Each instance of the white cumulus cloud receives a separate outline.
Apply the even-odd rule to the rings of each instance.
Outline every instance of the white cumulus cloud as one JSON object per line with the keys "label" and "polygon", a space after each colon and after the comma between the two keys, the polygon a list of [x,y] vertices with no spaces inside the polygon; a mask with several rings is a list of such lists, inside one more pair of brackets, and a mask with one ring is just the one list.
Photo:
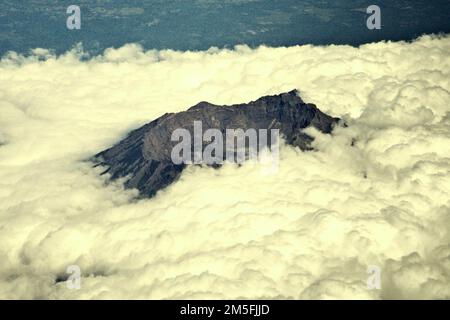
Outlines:
{"label": "white cumulus cloud", "polygon": [[[0,298],[266,298],[331,299],[450,298],[450,36],[424,36],[413,42],[382,42],[359,46],[304,46],[251,49],[243,45],[231,50],[212,49],[202,52],[146,51],[134,44],[105,51],[103,55],[86,59],[79,48],[57,57],[47,50],[37,49],[27,58],[12,52],[0,61]],[[315,137],[315,152],[302,152],[289,146],[281,146],[278,173],[264,176],[259,167],[249,163],[239,168],[228,164],[220,169],[190,167],[183,172],[180,180],[150,199],[135,200],[136,191],[123,189],[121,181],[110,183],[86,159],[117,142],[131,130],[166,113],[184,110],[200,101],[224,104],[247,102],[264,95],[287,91],[298,88],[304,101],[315,103],[323,112],[344,118],[348,127],[338,128],[329,136],[309,130]],[[69,290],[63,280],[69,265],[79,265],[82,273],[81,289]],[[369,290],[367,268],[372,265],[380,266],[382,288]]]}

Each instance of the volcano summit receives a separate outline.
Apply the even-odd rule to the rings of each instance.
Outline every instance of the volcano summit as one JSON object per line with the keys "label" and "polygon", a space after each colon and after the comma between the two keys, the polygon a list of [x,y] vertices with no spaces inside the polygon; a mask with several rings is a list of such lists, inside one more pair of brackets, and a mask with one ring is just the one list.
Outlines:
{"label": "volcano summit", "polygon": [[[173,161],[173,151],[180,143],[173,140],[173,133],[181,130],[193,137],[198,136],[195,124],[201,123],[205,134],[209,131],[220,132],[228,137],[230,131],[246,133],[241,139],[249,138],[247,133],[251,131],[260,132],[276,130],[287,143],[303,150],[311,150],[310,142],[314,139],[301,130],[311,126],[324,133],[330,133],[339,120],[322,112],[313,104],[303,102],[297,91],[295,90],[282,94],[262,97],[249,103],[226,106],[215,105],[207,102],[201,102],[185,111],[177,113],[168,113],[153,121],[131,132],[126,138],[110,148],[95,155],[93,160],[96,164],[108,168],[102,173],[109,173],[111,179],[126,177],[125,188],[137,188],[142,196],[152,197],[159,190],[176,181],[189,161],[181,163]],[[202,132],[200,145],[192,139],[182,141],[188,144],[188,151],[194,154],[203,153],[211,147],[207,142],[205,137]],[[232,144],[233,151],[229,153],[229,144],[224,145],[224,141],[216,136],[214,140],[215,147],[220,147],[220,151],[227,148],[227,157],[221,160],[230,160],[230,153],[233,158],[240,151]],[[257,143],[256,153],[261,151],[261,136]],[[211,166],[219,166],[223,161],[218,161],[214,163],[206,163]],[[245,151],[247,158],[251,144],[250,142]],[[273,139],[268,144],[268,148],[274,143]],[[195,165],[200,163],[194,160]]]}

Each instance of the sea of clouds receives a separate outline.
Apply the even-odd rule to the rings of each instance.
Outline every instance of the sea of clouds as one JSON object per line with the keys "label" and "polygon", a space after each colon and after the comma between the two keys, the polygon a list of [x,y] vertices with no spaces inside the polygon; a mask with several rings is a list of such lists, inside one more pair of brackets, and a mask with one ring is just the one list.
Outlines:
{"label": "sea of clouds", "polygon": [[[44,49],[36,49],[29,57],[10,53],[0,61],[0,298],[265,298],[330,299],[450,298],[450,40],[448,36],[422,36],[414,42],[382,42],[360,46],[304,46],[251,49],[243,45],[230,50],[212,49],[202,52],[146,51],[134,44],[106,50],[102,56],[88,57],[79,47],[59,57]],[[123,189],[122,181],[110,183],[86,159],[119,141],[131,130],[166,113],[184,110],[200,101],[224,104],[247,102],[268,94],[276,94],[298,88],[303,101],[314,103],[324,112],[345,119],[348,128],[338,127],[331,136],[309,131],[315,138],[315,152],[304,152],[289,146],[281,146],[279,168],[276,174],[263,175],[257,164],[227,165],[220,169],[191,167],[184,171],[180,180],[150,199],[136,200],[136,191]],[[82,276],[80,290],[69,290],[64,281],[68,265],[80,265]],[[370,265],[380,266],[382,282],[380,290],[367,288],[368,269]]]}

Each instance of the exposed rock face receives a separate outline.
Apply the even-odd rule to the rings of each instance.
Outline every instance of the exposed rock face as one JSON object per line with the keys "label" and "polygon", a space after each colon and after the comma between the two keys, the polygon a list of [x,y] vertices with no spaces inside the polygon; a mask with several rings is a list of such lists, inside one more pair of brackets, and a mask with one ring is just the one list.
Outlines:
{"label": "exposed rock face", "polygon": [[175,129],[182,128],[187,130],[193,135],[193,127],[194,121],[202,121],[203,131],[213,127],[223,132],[227,129],[275,129],[279,129],[280,134],[287,143],[305,150],[310,150],[311,137],[302,132],[305,127],[312,126],[324,133],[330,133],[339,119],[328,116],[319,110],[315,105],[304,103],[295,90],[290,92],[272,96],[266,96],[250,103],[227,106],[220,106],[202,102],[183,112],[166,114],[155,120],[133,131],[123,140],[114,146],[96,155],[93,160],[98,164],[109,168],[103,173],[110,173],[112,179],[128,176],[130,177],[124,185],[128,188],[137,188],[142,196],[151,197],[159,190],[176,181],[185,166],[184,164],[173,164],[171,157],[171,150],[178,142],[171,141],[171,136]]}

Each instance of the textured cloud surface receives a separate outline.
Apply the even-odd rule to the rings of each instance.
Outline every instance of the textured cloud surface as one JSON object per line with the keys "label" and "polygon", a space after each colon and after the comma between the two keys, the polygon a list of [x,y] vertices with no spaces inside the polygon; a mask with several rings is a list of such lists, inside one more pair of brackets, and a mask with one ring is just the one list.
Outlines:
{"label": "textured cloud surface", "polygon": [[[450,37],[425,36],[412,43],[375,43],[356,48],[348,46],[269,48],[263,47],[253,50],[243,46],[230,50],[211,49],[206,52],[144,51],[136,44],[108,50],[101,56],[80,60],[83,53],[77,49],[57,58],[44,49],[37,49],[30,58],[9,54],[0,62],[0,298],[321,298],[450,298]],[[204,100],[219,104],[241,103],[298,87],[304,101],[315,103],[323,111],[346,120],[348,127],[336,129],[331,137],[314,132],[316,152],[302,152],[289,146],[282,146],[278,173],[264,176],[258,166],[250,163],[238,168],[228,165],[218,170],[207,168],[187,168],[179,181],[150,199],[135,201],[133,190],[124,190],[120,182],[110,184],[85,159],[119,141],[129,131],[167,112],[179,111]],[[80,290],[69,290],[64,281],[68,265],[79,265],[83,276]],[[381,290],[368,290],[367,285],[367,268],[371,265],[380,266],[382,273]]]}

